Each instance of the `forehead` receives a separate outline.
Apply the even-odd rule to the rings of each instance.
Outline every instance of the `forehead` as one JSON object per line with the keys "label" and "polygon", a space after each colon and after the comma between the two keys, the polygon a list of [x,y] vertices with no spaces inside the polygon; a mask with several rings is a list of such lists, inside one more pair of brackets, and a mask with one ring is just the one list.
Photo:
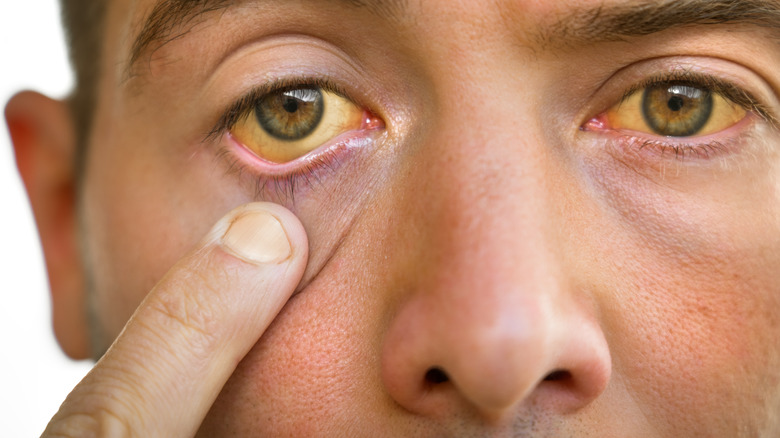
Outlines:
{"label": "forehead", "polygon": [[[218,22],[224,13],[232,9],[249,8],[267,12],[265,19],[270,20],[277,14],[289,11],[323,14],[321,19],[328,20],[327,12],[363,17],[366,24],[372,24],[378,21],[394,25],[399,32],[407,31],[434,17],[452,22],[484,21],[487,17],[511,23],[512,27],[530,32],[558,23],[565,14],[569,20],[588,9],[594,10],[606,4],[603,0],[547,1],[510,0],[285,0],[117,0],[113,3],[120,12],[112,14],[115,24],[108,29],[125,28],[125,37],[131,37],[130,53],[132,62],[137,60],[149,49],[191,31],[195,26]],[[629,5],[631,1],[619,0],[607,0],[610,5]],[[256,14],[257,20],[263,21],[263,14]]]}
{"label": "forehead", "polygon": [[[367,20],[394,23],[399,30],[413,28],[427,17],[446,17],[456,21],[466,21],[497,14],[516,18],[527,17],[528,24],[537,22],[590,3],[595,5],[597,0],[557,1],[542,1],[460,0],[456,1],[442,0],[135,0],[131,3],[123,15],[129,22],[134,39],[131,51],[134,59],[139,58],[146,48],[175,35],[177,31],[189,31],[193,24],[200,24],[218,20],[221,14],[234,8],[251,8],[268,11],[267,19],[271,20],[277,11],[290,10],[325,13],[329,11],[364,16]],[[257,17],[262,20],[262,14]]]}
{"label": "forehead", "polygon": [[[487,28],[492,33],[510,32],[523,37],[525,45],[564,45],[621,39],[625,37],[650,34],[670,27],[697,24],[745,23],[775,30],[780,29],[780,3],[776,0],[738,0],[715,2],[708,0],[564,0],[552,1],[528,0],[221,0],[117,0],[108,29],[121,29],[128,54],[128,65],[132,65],[149,52],[198,28],[219,22],[225,13],[238,8],[250,8],[260,12],[251,15],[256,22],[272,21],[280,14],[320,14],[323,21],[335,18],[348,18],[344,14],[361,18],[351,26],[364,24],[368,30],[378,22],[385,23],[401,34],[422,28],[435,32],[435,23],[457,24],[464,28]],[[332,20],[334,25],[340,24],[340,20]]]}

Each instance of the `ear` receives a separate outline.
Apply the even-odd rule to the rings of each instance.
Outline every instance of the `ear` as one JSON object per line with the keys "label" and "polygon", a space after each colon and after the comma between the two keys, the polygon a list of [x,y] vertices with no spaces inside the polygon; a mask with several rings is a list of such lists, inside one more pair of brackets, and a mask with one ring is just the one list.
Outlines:
{"label": "ear", "polygon": [[72,358],[79,359],[90,357],[83,274],[78,244],[76,214],[76,183],[74,169],[74,160],[76,149],[74,128],[68,106],[65,102],[51,99],[38,93],[26,91],[15,95],[8,103],[5,109],[5,115],[14,148],[17,166],[29,197],[41,240],[51,290],[53,311],[53,325],[56,337],[63,351]]}

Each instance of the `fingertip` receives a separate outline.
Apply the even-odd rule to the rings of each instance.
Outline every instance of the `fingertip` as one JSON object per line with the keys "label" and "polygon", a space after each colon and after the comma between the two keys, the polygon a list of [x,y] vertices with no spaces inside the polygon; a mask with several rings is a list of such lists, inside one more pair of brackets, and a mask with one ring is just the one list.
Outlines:
{"label": "fingertip", "polygon": [[306,232],[300,221],[291,211],[280,205],[268,202],[255,202],[240,206],[229,213],[217,224],[212,233],[212,238],[217,240],[227,251],[245,261],[255,264],[278,264],[300,260],[306,260],[308,256],[308,244]]}

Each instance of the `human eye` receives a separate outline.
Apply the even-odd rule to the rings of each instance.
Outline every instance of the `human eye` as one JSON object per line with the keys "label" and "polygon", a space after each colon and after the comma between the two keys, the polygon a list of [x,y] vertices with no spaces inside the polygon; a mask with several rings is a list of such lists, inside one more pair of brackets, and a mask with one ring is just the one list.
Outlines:
{"label": "human eye", "polygon": [[738,147],[740,134],[747,132],[748,125],[757,118],[767,121],[773,120],[767,108],[750,92],[728,80],[712,75],[685,70],[681,72],[672,71],[643,80],[627,89],[617,103],[585,125],[586,130],[607,131],[618,134],[618,141],[629,148],[646,150],[662,155],[670,154],[679,159],[693,158],[706,159],[722,153],[734,152],[729,148]]}
{"label": "human eye", "polygon": [[686,137],[706,135],[716,133],[734,125],[746,117],[748,109],[736,103],[726,95],[705,85],[689,81],[666,81],[649,85],[626,96],[619,104],[608,110],[606,116],[610,126],[616,129],[624,129],[668,137]]}
{"label": "human eye", "polygon": [[353,139],[351,134],[383,128],[383,123],[371,111],[356,103],[335,85],[326,80],[285,79],[262,86],[252,90],[232,105],[224,114],[211,135],[227,134],[231,142],[249,152],[255,160],[255,165],[266,171],[274,173],[276,167],[289,171],[297,167],[308,167],[310,163],[296,163],[306,157],[312,155],[319,149],[341,145]]}

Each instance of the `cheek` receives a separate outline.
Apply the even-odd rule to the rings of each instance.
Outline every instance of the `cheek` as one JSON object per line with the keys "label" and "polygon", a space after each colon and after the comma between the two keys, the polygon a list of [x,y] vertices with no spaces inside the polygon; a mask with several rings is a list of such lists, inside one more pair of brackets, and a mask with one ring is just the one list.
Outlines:
{"label": "cheek", "polygon": [[[226,177],[214,163],[214,159],[202,150],[191,152],[184,157],[166,150],[168,145],[118,129],[118,134],[112,136],[99,131],[89,155],[82,208],[82,223],[91,297],[101,319],[101,338],[106,347],[119,332],[142,299],[177,261],[197,244],[222,214],[247,201],[226,181]],[[123,142],[111,140],[123,137]]]}
{"label": "cheek", "polygon": [[727,431],[741,424],[762,424],[762,419],[749,416],[768,412],[764,404],[771,395],[765,392],[777,388],[778,364],[776,341],[780,335],[774,309],[779,308],[777,283],[770,280],[761,263],[744,259],[734,259],[728,265],[732,272],[704,272],[690,266],[682,267],[674,263],[652,264],[649,257],[630,261],[619,273],[622,279],[613,290],[619,291],[622,300],[616,303],[608,332],[612,334],[616,367],[625,377],[634,396],[657,415],[659,419],[677,418],[675,426],[699,427],[693,421],[708,422],[711,430]]}
{"label": "cheek", "polygon": [[647,409],[645,414],[661,419],[657,424],[669,424],[671,428],[710,430],[714,433],[737,432],[745,425],[767,424],[766,412],[773,412],[780,367],[776,340],[780,338],[780,323],[776,314],[780,306],[780,226],[776,214],[767,214],[764,205],[780,205],[780,200],[768,201],[767,194],[775,193],[771,186],[753,186],[752,192],[740,186],[722,189],[721,199],[730,197],[729,191],[758,194],[736,202],[718,202],[699,192],[680,192],[635,179],[627,184],[625,175],[605,173],[599,175],[617,226],[603,250],[615,253],[608,271],[606,326],[617,370],[623,375],[634,398]]}
{"label": "cheek", "polygon": [[[367,424],[380,431],[392,430],[402,413],[384,389],[380,366],[382,346],[387,328],[397,305],[399,291],[392,282],[394,267],[389,264],[398,241],[385,209],[388,205],[371,205],[344,235],[338,247],[309,285],[290,300],[260,340],[240,364],[213,406],[200,431],[199,436],[241,436],[261,430],[269,436],[365,436]],[[393,196],[376,196],[385,200]]]}
{"label": "cheek", "polygon": [[221,393],[201,428],[199,436],[236,436],[260,430],[270,436],[329,436],[328,430],[338,430],[339,436],[358,436],[365,433],[363,420],[372,413],[378,413],[371,421],[378,425],[391,419],[381,414],[391,411],[392,405],[381,389],[378,360],[380,356],[383,306],[382,295],[371,290],[362,278],[357,265],[345,266],[339,253],[308,287],[291,299],[257,344],[243,360]]}

